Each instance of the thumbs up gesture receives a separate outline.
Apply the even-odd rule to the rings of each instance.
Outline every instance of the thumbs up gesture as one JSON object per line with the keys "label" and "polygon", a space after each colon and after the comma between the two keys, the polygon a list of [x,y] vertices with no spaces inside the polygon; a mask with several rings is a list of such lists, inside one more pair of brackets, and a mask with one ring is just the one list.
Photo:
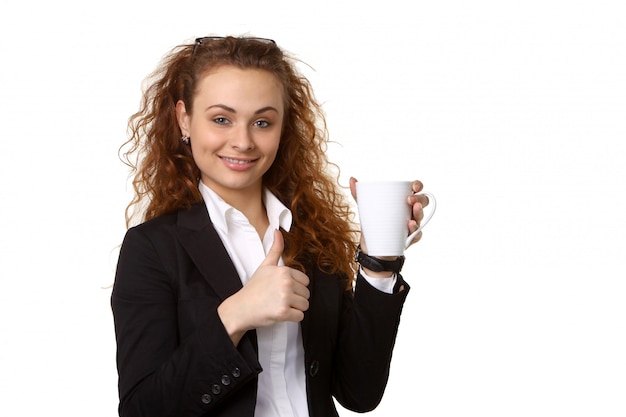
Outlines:
{"label": "thumbs up gesture", "polygon": [[310,279],[302,272],[286,266],[279,266],[278,264],[284,249],[284,241],[281,233],[276,229],[273,244],[264,260],[243,288],[224,301],[218,308],[218,313],[233,342],[237,344],[239,340],[247,330],[271,325],[275,323],[287,321],[298,322],[302,320],[309,305],[308,301],[310,293],[307,287]]}

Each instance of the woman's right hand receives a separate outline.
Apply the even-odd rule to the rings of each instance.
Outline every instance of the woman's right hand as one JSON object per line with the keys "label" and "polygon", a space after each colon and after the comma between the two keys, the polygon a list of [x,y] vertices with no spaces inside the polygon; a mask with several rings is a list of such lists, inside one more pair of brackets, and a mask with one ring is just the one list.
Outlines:
{"label": "woman's right hand", "polygon": [[275,323],[287,321],[300,322],[304,317],[304,313],[309,307],[309,279],[307,275],[290,267],[277,265],[284,250],[284,242],[281,232],[277,230],[274,233],[274,241],[265,259],[242,289],[222,302],[218,309],[218,313],[234,344],[237,345],[247,330],[269,326]]}

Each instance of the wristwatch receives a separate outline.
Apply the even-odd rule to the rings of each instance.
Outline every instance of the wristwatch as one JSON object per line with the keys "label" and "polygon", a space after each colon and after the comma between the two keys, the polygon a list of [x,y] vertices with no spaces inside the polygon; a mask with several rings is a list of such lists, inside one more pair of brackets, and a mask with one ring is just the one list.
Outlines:
{"label": "wristwatch", "polygon": [[361,266],[366,268],[375,272],[390,271],[398,274],[401,270],[405,261],[405,256],[400,256],[395,260],[391,261],[387,260],[383,260],[366,254],[362,252],[360,244],[357,251],[356,260]]}

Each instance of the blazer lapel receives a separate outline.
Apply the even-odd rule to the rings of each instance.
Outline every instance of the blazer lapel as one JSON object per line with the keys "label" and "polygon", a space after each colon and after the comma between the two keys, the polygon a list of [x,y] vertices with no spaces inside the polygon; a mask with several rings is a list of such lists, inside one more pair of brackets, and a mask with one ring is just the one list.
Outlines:
{"label": "blazer lapel", "polygon": [[177,233],[181,243],[198,269],[220,298],[224,300],[242,288],[241,280],[225,248],[210,219],[204,202],[194,204],[189,210],[180,210],[178,216]]}

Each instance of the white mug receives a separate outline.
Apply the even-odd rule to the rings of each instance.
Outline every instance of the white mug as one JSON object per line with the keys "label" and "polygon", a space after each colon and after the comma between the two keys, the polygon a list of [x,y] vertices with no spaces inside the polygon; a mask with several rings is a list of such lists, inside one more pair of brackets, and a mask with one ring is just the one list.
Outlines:
{"label": "white mug", "polygon": [[[402,256],[413,240],[433,216],[436,208],[435,196],[427,192],[414,193],[411,188],[412,181],[358,181],[356,185],[357,195],[357,201],[361,230],[367,249],[368,254],[372,256]],[[416,231],[407,236],[408,232],[408,224],[412,214],[412,207],[407,203],[407,199],[410,194],[425,195],[429,198],[429,204],[424,210],[428,210]]]}

